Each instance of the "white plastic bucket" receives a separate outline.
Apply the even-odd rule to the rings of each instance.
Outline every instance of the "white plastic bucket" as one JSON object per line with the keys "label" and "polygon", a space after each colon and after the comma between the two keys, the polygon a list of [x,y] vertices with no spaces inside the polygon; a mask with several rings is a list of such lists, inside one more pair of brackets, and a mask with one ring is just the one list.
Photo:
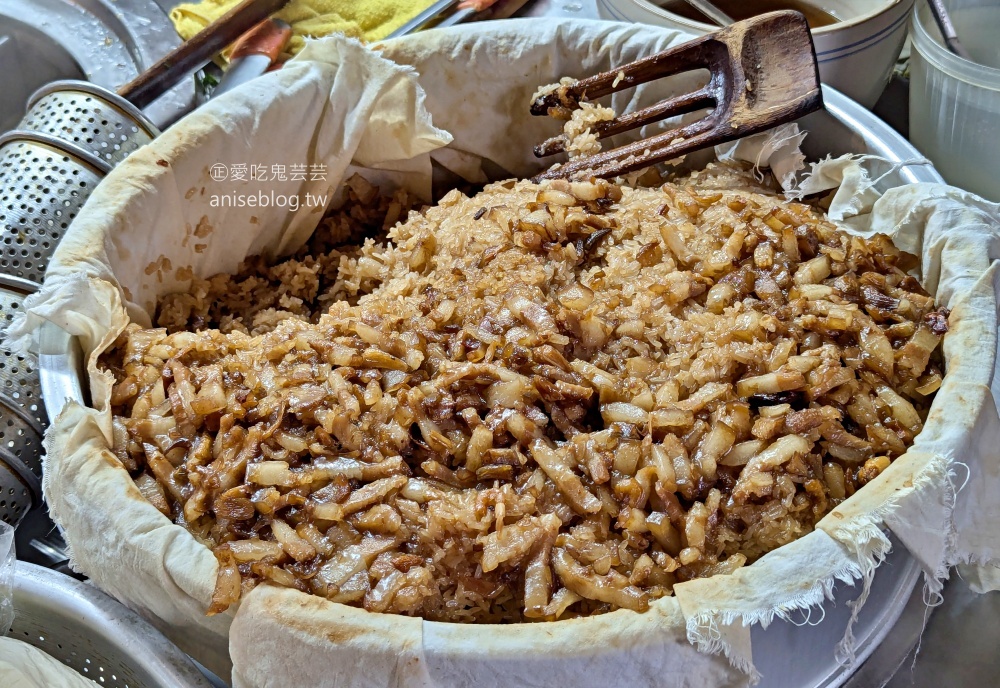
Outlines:
{"label": "white plastic bucket", "polygon": [[997,35],[988,28],[1000,29],[1000,0],[944,0],[960,39],[978,60],[993,62],[994,67],[966,60],[946,49],[927,3],[918,4],[913,15],[910,98],[910,138],[914,145],[931,160],[949,183],[966,189],[993,201],[1000,201],[1000,55],[996,53]]}

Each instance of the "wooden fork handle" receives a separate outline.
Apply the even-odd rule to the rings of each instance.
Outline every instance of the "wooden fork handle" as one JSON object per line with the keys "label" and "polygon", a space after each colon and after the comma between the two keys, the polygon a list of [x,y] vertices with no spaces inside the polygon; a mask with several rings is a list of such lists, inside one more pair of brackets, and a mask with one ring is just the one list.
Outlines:
{"label": "wooden fork handle", "polygon": [[[708,68],[712,75],[706,88],[595,126],[598,135],[608,135],[643,126],[692,108],[715,103],[711,114],[686,126],[595,155],[578,158],[539,175],[536,179],[569,177],[584,171],[608,178],[657,164],[705,147],[741,138],[786,123],[822,107],[822,94],[812,40],[805,18],[798,12],[785,11],[766,14],[733,25],[671,49],[578,82],[537,99],[532,106],[533,114],[546,114],[550,107],[575,108],[583,98],[591,100],[669,75],[698,68]],[[561,147],[552,139],[543,143],[535,153],[541,157]]]}

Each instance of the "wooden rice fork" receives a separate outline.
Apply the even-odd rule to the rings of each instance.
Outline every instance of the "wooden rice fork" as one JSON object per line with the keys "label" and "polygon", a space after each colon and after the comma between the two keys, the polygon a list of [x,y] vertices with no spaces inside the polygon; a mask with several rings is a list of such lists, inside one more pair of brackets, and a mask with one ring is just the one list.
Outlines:
{"label": "wooden rice fork", "polygon": [[[709,83],[696,91],[676,96],[651,106],[595,124],[591,130],[600,140],[668,118],[711,108],[711,112],[701,119],[619,148],[572,160],[538,175],[535,180],[574,177],[582,174],[604,177],[620,176],[711,146],[757,133],[803,116],[823,107],[817,64],[812,39],[804,16],[791,10],[758,15],[657,54],[559,88],[534,100],[531,107],[532,115],[566,116],[566,110],[579,109],[581,101],[590,101],[667,76],[698,69],[710,71]],[[562,135],[548,139],[534,148],[536,157],[545,157],[566,151],[567,139]]]}

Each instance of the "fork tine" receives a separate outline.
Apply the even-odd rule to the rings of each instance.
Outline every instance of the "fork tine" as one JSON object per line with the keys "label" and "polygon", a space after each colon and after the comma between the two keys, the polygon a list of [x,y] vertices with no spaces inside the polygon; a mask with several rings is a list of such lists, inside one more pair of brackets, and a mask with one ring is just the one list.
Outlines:
{"label": "fork tine", "polygon": [[547,115],[550,107],[576,107],[582,98],[592,100],[664,77],[698,68],[710,68],[704,53],[699,47],[717,45],[723,56],[726,48],[710,34],[662,52],[578,81],[566,87],[539,97],[532,103],[530,110],[532,115],[539,116]]}
{"label": "fork tine", "polygon": [[[627,131],[664,120],[670,117],[687,114],[717,104],[713,92],[706,86],[694,92],[681,95],[659,102],[653,105],[616,118],[612,120],[598,123],[594,127],[594,132],[600,140]],[[533,148],[536,157],[546,157],[564,151],[567,142],[564,134],[550,138]]]}
{"label": "fork tine", "polygon": [[809,106],[804,110],[795,103],[779,116],[770,119],[738,120],[731,111],[718,108],[706,117],[679,128],[608,151],[575,159],[556,168],[547,170],[534,177],[534,181],[545,179],[567,178],[583,171],[598,177],[611,177],[618,176],[676,158],[709,145],[715,145],[752,135],[799,117],[805,112],[811,112],[823,104],[818,94],[815,98],[799,100]]}
{"label": "fork tine", "polygon": [[[823,103],[814,48],[806,21],[799,12],[785,11],[769,13],[738,23],[675,48],[560,88],[535,100],[531,108],[534,114],[548,114],[550,108],[576,108],[582,99],[592,100],[618,90],[617,83],[626,88],[669,74],[701,67],[713,74],[705,89],[715,107],[709,115],[689,124],[613,150],[575,159],[535,176],[535,180],[572,177],[580,174],[610,177],[645,168],[709,146],[748,136],[793,120],[822,107]],[[653,107],[594,126],[594,130],[600,138],[638,126],[698,102],[695,92],[690,99],[670,99]],[[556,152],[561,144],[554,139],[544,142],[536,155]]]}
{"label": "fork tine", "polygon": [[[680,156],[698,149],[703,145],[703,140],[716,138],[716,121],[710,116],[673,130],[608,151],[570,161],[558,167],[546,170],[532,179],[537,182],[546,179],[569,178],[579,173],[586,172],[597,177],[611,177],[642,169]],[[744,134],[736,134],[731,138],[738,138]]]}

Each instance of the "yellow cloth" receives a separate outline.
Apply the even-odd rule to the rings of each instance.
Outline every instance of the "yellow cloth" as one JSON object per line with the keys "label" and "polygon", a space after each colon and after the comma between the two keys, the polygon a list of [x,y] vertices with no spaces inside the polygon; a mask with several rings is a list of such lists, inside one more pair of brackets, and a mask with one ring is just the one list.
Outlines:
{"label": "yellow cloth", "polygon": [[[344,34],[367,41],[375,41],[383,39],[431,4],[433,0],[291,0],[288,5],[274,16],[287,22],[292,26],[293,34],[287,52],[295,55],[302,48],[306,37],[317,38],[336,33]],[[202,0],[201,2],[179,5],[170,12],[170,17],[179,35],[186,41],[234,7],[241,0]]]}

